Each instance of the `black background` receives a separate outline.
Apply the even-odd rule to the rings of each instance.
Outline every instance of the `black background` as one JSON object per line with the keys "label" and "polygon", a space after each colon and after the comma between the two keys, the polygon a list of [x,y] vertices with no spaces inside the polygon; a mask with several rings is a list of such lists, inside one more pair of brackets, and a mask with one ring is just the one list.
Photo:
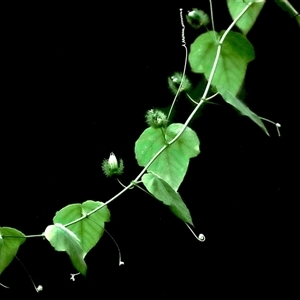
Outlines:
{"label": "black background", "polygon": [[[77,276],[75,282],[70,281],[70,273],[75,273],[67,254],[54,251],[45,239],[28,239],[20,248],[18,255],[37,285],[43,285],[44,292],[36,294],[28,276],[18,261],[14,260],[1,275],[0,282],[11,287],[8,291],[0,286],[0,297],[21,294],[40,298],[59,295],[114,296],[167,299],[176,296],[186,299],[190,297],[210,299],[221,296],[240,299],[250,295],[266,296],[291,293],[295,280],[291,273],[296,272],[294,259],[297,201],[299,194],[296,184],[298,161],[296,146],[298,133],[297,110],[300,58],[299,28],[297,23],[271,1],[267,2],[259,18],[247,37],[255,47],[256,59],[249,65],[245,83],[244,101],[259,115],[280,123],[282,136],[278,138],[275,126],[267,124],[271,137],[267,137],[259,127],[245,117],[240,117],[232,108],[217,100],[220,105],[207,105],[191,126],[197,133],[201,142],[201,155],[191,160],[189,171],[179,191],[191,212],[197,234],[204,233],[207,239],[204,243],[198,242],[187,229],[165,206],[138,190],[129,191],[109,205],[111,221],[106,228],[119,244],[125,266],[118,267],[118,250],[106,233],[95,248],[87,255],[88,273],[86,279]],[[121,180],[126,185],[140,172],[134,157],[134,143],[145,128],[144,115],[147,109],[169,106],[173,98],[168,89],[167,77],[183,69],[184,51],[181,42],[180,6],[186,11],[194,7],[208,11],[208,1],[185,1],[184,6],[180,3],[162,7],[153,4],[133,5],[68,4],[17,5],[3,10],[6,25],[2,28],[1,167],[1,194],[0,225],[16,228],[26,234],[41,234],[51,223],[56,211],[71,203],[81,203],[89,199],[105,202],[122,189],[117,182],[104,176],[101,171],[101,162],[112,152],[125,161],[125,172]],[[231,20],[224,1],[214,1],[216,30],[226,29]],[[179,99],[174,121],[183,123],[191,108],[183,97]],[[186,40],[189,45],[197,36],[196,31],[186,25]],[[300,11],[299,3],[291,1],[295,6]]]}

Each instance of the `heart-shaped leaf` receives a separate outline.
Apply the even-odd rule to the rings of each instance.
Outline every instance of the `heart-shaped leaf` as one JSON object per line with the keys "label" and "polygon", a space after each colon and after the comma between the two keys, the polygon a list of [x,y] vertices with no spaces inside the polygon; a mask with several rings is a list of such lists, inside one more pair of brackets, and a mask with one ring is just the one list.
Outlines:
{"label": "heart-shaped leaf", "polygon": [[157,199],[161,201],[166,205],[169,206],[171,211],[180,219],[187,223],[193,225],[191,216],[189,211],[178,192],[177,192],[165,181],[156,174],[152,172],[143,175],[142,180],[148,191]]}
{"label": "heart-shaped leaf", "polygon": [[26,239],[25,235],[21,232],[13,228],[7,227],[0,227],[0,275],[4,270],[11,262],[16,254],[18,250],[20,245],[24,243]]}
{"label": "heart-shaped leaf", "polygon": [[65,227],[61,224],[57,223],[58,224],[50,225],[45,230],[44,234],[46,238],[54,248],[58,251],[63,251],[67,252],[70,257],[71,261],[73,265],[79,272],[85,276],[86,274],[87,267],[83,257],[84,257],[83,250],[80,241],[76,235],[72,231]]}
{"label": "heart-shaped leaf", "polygon": [[[253,47],[246,37],[239,33],[233,32],[229,32],[221,46],[221,52],[212,81],[212,86],[222,86],[235,95],[237,94],[244,80],[245,75],[248,63],[253,60],[255,56]],[[193,72],[200,73],[204,73],[207,80],[209,79],[216,56],[219,44],[218,40],[223,36],[224,30],[219,34],[213,31],[208,32],[200,35],[191,46],[191,49],[189,55],[189,62]]]}
{"label": "heart-shaped leaf", "polygon": [[[147,170],[153,172],[166,181],[174,190],[178,189],[187,171],[190,158],[197,156],[200,152],[199,146],[200,142],[195,132],[191,128],[187,127],[179,138],[162,152],[150,166]],[[154,156],[166,143],[170,141],[179,133],[182,128],[183,124],[174,123],[167,128],[164,134],[160,128],[156,129],[151,127],[144,131],[136,142],[135,149],[136,158],[140,166],[146,166],[147,164]]]}
{"label": "heart-shaped leaf", "polygon": [[248,35],[247,34],[253,26],[264,5],[266,1],[260,1],[262,0],[256,1],[251,0],[243,1],[231,0],[227,0],[227,5],[231,16],[233,20],[235,19],[248,4],[248,2],[252,2],[251,6],[250,6],[240,19],[236,22],[236,25],[241,31],[244,35]]}
{"label": "heart-shaped leaf", "polygon": [[[106,205],[100,209],[91,215],[74,224],[69,226],[68,229],[72,231],[77,236],[81,243],[84,252],[84,256],[95,246],[102,236],[104,232],[105,222],[110,222],[110,213]],[[58,223],[66,225],[66,224],[78,219],[98,207],[104,204],[98,201],[88,200],[81,204],[71,204],[58,211],[55,216],[53,220],[54,224]]]}
{"label": "heart-shaped leaf", "polygon": [[264,124],[259,117],[246,106],[242,101],[238,99],[231,93],[222,87],[217,87],[218,91],[222,96],[225,101],[231,105],[236,109],[243,115],[244,115],[248,117],[254,122],[269,136],[269,134]]}

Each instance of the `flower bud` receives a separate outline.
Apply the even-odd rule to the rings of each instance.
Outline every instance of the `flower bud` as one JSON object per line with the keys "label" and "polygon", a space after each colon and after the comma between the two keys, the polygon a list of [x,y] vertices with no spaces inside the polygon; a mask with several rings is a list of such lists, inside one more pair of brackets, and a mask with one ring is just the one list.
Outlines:
{"label": "flower bud", "polygon": [[182,91],[188,92],[191,88],[192,86],[189,80],[186,75],[181,74],[183,73],[176,72],[172,76],[168,78],[168,83],[170,91],[175,95],[180,87],[179,93],[184,92]]}
{"label": "flower bud", "polygon": [[118,162],[114,153],[111,153],[109,159],[104,159],[103,163],[102,164],[102,169],[104,173],[107,177],[110,177],[114,175],[121,175],[123,172],[124,166],[123,161],[124,160],[120,159],[120,164],[118,164]]}
{"label": "flower bud", "polygon": [[186,16],[187,21],[193,28],[197,29],[201,27],[202,25],[206,26],[210,21],[210,20],[209,16],[203,11],[195,8],[191,11],[187,13],[189,14]]}
{"label": "flower bud", "polygon": [[165,128],[167,125],[167,118],[165,114],[163,112],[156,109],[151,109],[147,111],[145,118],[146,118],[146,122],[150,127],[155,128]]}

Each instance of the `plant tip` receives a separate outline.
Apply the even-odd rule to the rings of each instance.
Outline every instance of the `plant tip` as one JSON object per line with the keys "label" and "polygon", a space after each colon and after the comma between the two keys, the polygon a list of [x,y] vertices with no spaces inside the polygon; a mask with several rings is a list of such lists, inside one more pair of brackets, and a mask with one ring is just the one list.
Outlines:
{"label": "plant tip", "polygon": [[203,242],[207,239],[205,237],[202,233],[200,234],[199,235],[198,240],[202,242]]}
{"label": "plant tip", "polygon": [[43,290],[43,286],[41,285],[39,285],[36,289],[37,292],[39,292]]}

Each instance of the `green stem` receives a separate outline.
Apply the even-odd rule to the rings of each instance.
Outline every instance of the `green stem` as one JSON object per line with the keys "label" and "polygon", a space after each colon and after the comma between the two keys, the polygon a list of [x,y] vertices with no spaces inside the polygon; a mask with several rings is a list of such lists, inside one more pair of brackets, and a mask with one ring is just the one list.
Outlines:
{"label": "green stem", "polygon": [[79,218],[64,225],[66,227],[70,226],[88,217],[99,210],[106,206],[111,202],[121,195],[127,190],[134,186],[133,183],[131,183],[127,186],[121,191],[109,200],[104,203],[100,206],[91,211],[83,216]]}
{"label": "green stem", "polygon": [[185,74],[186,70],[187,61],[188,51],[186,46],[185,37],[185,27],[183,19],[182,10],[181,8],[180,10],[180,17],[182,28],[182,46],[184,47],[185,51],[185,58],[183,70],[183,74],[182,79],[178,88],[176,94],[174,98],[170,109],[167,118],[168,121],[170,117],[177,98],[180,92],[181,88],[182,87]]}
{"label": "green stem", "polygon": [[210,15],[211,19],[212,27],[214,33],[214,37],[217,43],[217,38],[215,30],[214,22],[213,11],[212,0],[209,0],[210,4]]}
{"label": "green stem", "polygon": [[0,285],[4,287],[5,288],[9,289],[9,287],[4,285],[5,284],[0,283]]}
{"label": "green stem", "polygon": [[44,234],[38,234],[36,235],[30,235],[18,236],[14,236],[4,235],[1,237],[6,238],[31,238],[40,237],[44,237]]}
{"label": "green stem", "polygon": [[153,197],[155,197],[153,195],[143,188],[138,185],[135,186],[138,188],[149,195]]}

